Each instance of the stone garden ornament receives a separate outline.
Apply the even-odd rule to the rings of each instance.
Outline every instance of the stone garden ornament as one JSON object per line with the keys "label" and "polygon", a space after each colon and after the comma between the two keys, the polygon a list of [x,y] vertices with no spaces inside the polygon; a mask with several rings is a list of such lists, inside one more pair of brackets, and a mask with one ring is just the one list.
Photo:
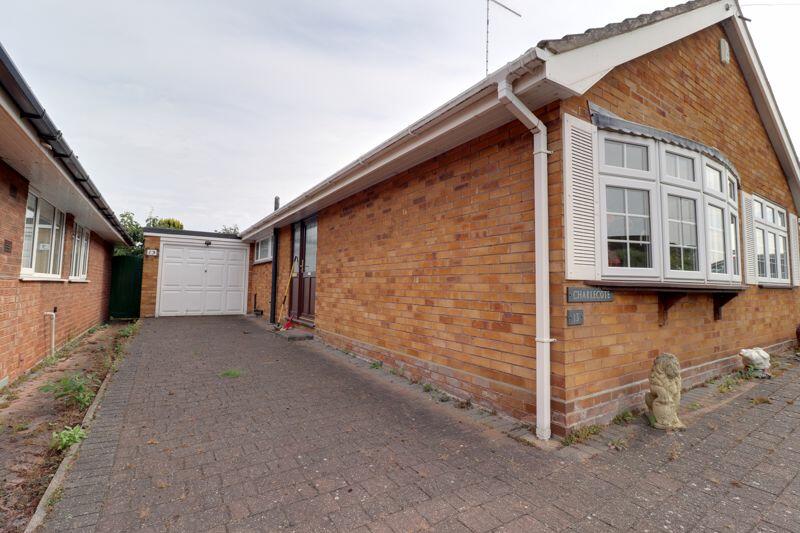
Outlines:
{"label": "stone garden ornament", "polygon": [[771,377],[768,371],[771,366],[769,353],[759,347],[749,349],[742,349],[739,354],[742,358],[745,366],[752,369],[754,376],[762,379]]}
{"label": "stone garden ornament", "polygon": [[680,403],[682,382],[680,372],[680,363],[675,355],[667,353],[661,353],[655,360],[649,378],[650,390],[645,396],[645,400],[649,413],[649,418],[653,427],[664,430],[686,428],[677,415]]}

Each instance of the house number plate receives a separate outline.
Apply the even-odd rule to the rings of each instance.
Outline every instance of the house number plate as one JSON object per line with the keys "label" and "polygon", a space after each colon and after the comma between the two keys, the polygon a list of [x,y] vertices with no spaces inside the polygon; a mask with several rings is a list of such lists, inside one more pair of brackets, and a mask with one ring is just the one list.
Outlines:
{"label": "house number plate", "polygon": [[567,326],[574,326],[583,325],[584,321],[584,313],[583,309],[568,309],[567,312]]}
{"label": "house number plate", "polygon": [[567,303],[603,302],[609,302],[613,301],[613,293],[608,290],[586,287],[567,287]]}

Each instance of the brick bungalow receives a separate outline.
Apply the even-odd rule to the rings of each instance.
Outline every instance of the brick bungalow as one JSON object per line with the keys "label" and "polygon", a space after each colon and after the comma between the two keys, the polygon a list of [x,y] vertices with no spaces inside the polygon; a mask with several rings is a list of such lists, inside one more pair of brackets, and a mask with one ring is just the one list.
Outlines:
{"label": "brick bungalow", "polygon": [[291,317],[333,346],[382,361],[411,377],[535,424],[541,439],[590,423],[607,421],[622,409],[641,405],[649,369],[656,354],[667,350],[680,357],[687,386],[735,368],[740,348],[759,346],[777,350],[793,342],[798,321],[800,263],[797,214],[800,203],[800,166],[737,3],[732,0],[699,0],[538,45],[240,234],[251,245],[246,308],[276,322]]}
{"label": "brick bungalow", "polygon": [[53,346],[59,347],[71,339],[107,319],[113,244],[130,243],[130,239],[4,49],[0,45],[0,388],[27,371],[49,353]]}

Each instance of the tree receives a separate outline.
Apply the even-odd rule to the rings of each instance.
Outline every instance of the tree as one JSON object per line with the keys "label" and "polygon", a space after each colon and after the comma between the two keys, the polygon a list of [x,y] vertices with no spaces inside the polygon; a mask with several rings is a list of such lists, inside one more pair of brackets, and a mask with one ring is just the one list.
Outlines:
{"label": "tree", "polygon": [[230,226],[224,225],[219,229],[214,231],[217,233],[224,234],[231,234],[238,235],[239,231],[238,224],[235,224]]}
{"label": "tree", "polygon": [[140,246],[143,242],[143,231],[141,226],[134,218],[134,213],[126,211],[120,214],[119,219],[124,229],[134,242],[134,246]]}
{"label": "tree", "polygon": [[154,224],[149,227],[166,228],[175,229],[179,230],[183,230],[184,226],[182,222],[177,219],[173,218],[164,218],[148,217],[148,221],[149,223],[151,218],[155,220],[155,224]]}

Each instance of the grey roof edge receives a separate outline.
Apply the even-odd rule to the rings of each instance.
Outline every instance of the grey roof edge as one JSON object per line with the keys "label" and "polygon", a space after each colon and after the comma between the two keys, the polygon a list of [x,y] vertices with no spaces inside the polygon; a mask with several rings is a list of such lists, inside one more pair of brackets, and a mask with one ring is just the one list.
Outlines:
{"label": "grey roof edge", "polygon": [[172,228],[143,227],[142,229],[145,234],[181,235],[186,236],[209,237],[236,240],[242,240],[238,235],[234,234],[211,232],[188,230],[180,230]]}
{"label": "grey roof edge", "polygon": [[638,29],[694,10],[714,3],[720,0],[691,0],[682,4],[669,7],[649,13],[626,19],[620,22],[611,23],[599,28],[592,28],[578,34],[569,34],[557,39],[548,39],[540,41],[536,46],[555,54],[562,53]]}
{"label": "grey roof edge", "polygon": [[4,47],[0,43],[0,86],[10,97],[21,113],[20,118],[29,122],[41,142],[50,146],[54,157],[61,163],[62,170],[70,177],[89,203],[93,204],[98,211],[118,234],[127,245],[133,245],[133,241],[97,188],[62,135],[50,118]]}
{"label": "grey roof edge", "polygon": [[658,140],[693,151],[697,152],[712,158],[729,169],[734,175],[739,185],[741,185],[739,174],[735,166],[721,151],[716,148],[670,132],[623,119],[611,112],[595,104],[590,102],[589,108],[593,124],[600,129],[609,130]]}

